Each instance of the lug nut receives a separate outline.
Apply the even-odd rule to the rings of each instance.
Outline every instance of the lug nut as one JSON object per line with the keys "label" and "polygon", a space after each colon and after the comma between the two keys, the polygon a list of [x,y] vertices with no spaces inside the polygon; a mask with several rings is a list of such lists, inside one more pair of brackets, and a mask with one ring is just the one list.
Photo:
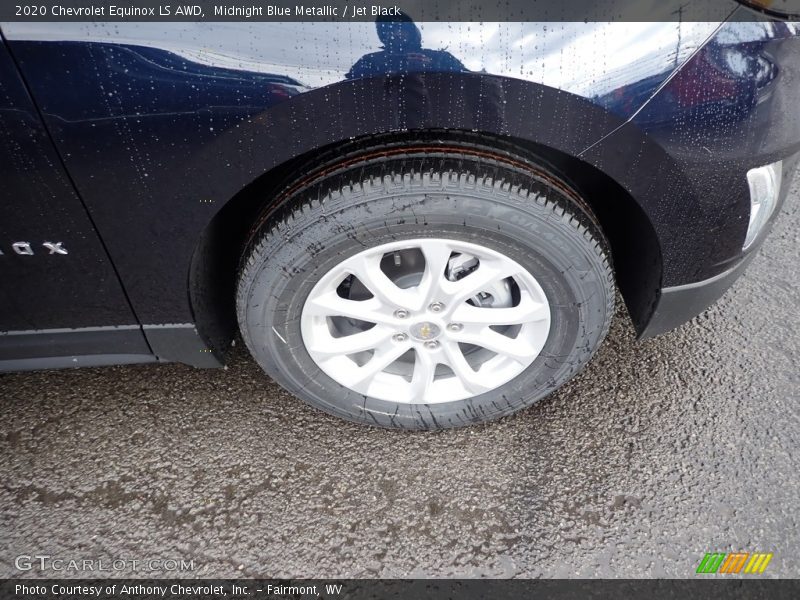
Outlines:
{"label": "lug nut", "polygon": [[403,319],[408,317],[408,311],[403,309],[399,309],[394,312],[394,316],[397,318]]}
{"label": "lug nut", "polygon": [[393,336],[393,340],[396,342],[403,342],[407,340],[408,338],[407,334],[403,333],[398,333]]}
{"label": "lug nut", "polygon": [[425,348],[429,349],[430,350],[434,350],[438,348],[439,346],[439,342],[432,340],[424,343]]}
{"label": "lug nut", "polygon": [[449,331],[454,332],[458,332],[462,330],[464,326],[460,323],[451,323],[447,325],[448,332]]}
{"label": "lug nut", "polygon": [[435,302],[429,305],[429,310],[430,310],[435,313],[441,312],[444,308],[445,306],[443,303],[439,302]]}

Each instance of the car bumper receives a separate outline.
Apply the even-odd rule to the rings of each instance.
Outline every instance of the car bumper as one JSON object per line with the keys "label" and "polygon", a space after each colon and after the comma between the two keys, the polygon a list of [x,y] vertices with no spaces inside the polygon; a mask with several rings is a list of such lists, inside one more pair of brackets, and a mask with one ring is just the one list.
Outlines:
{"label": "car bumper", "polygon": [[639,334],[639,339],[647,339],[669,331],[692,319],[700,314],[722,297],[725,293],[744,271],[756,254],[751,252],[734,267],[716,276],[706,280],[685,285],[663,288],[660,292],[658,303],[650,321],[644,330]]}
{"label": "car bumper", "polygon": [[709,307],[722,297],[725,293],[743,273],[763,243],[780,211],[789,191],[799,161],[800,155],[796,155],[784,162],[782,181],[776,205],[769,220],[759,233],[755,240],[728,269],[708,279],[688,284],[661,288],[655,309],[647,325],[639,334],[639,339],[647,339],[674,329],[704,312]]}

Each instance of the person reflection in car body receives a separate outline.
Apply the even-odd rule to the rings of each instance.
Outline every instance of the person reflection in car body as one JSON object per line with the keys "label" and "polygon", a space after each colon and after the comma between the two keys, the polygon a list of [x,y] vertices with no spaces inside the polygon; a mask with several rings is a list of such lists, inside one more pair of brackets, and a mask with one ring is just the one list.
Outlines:
{"label": "person reflection in car body", "polygon": [[357,61],[346,75],[347,79],[354,79],[395,74],[403,74],[421,72],[467,71],[466,67],[454,56],[446,50],[435,50],[422,47],[422,36],[419,28],[408,15],[402,13],[399,17],[378,18],[376,22],[377,36],[383,44],[381,51],[365,55]]}

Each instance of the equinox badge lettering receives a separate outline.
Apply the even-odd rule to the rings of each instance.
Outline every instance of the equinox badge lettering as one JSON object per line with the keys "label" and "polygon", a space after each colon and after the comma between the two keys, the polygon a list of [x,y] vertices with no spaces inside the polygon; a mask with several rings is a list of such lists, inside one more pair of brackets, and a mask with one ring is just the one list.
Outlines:
{"label": "equinox badge lettering", "polygon": [[[11,244],[14,253],[24,256],[33,256],[35,252],[31,243],[26,241],[19,241]],[[55,254],[60,255],[65,255],[69,254],[68,250],[64,247],[64,242],[56,242],[46,241],[41,244],[45,249],[49,250],[48,254],[51,255]],[[0,255],[4,254],[1,248],[0,250]]]}

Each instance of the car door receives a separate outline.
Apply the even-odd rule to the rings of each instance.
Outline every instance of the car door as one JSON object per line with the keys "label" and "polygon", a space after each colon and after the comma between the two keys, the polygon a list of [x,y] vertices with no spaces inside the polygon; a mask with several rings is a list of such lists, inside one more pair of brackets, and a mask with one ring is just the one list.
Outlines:
{"label": "car door", "polygon": [[0,371],[50,367],[154,360],[107,253],[52,143],[5,42],[0,37]]}

